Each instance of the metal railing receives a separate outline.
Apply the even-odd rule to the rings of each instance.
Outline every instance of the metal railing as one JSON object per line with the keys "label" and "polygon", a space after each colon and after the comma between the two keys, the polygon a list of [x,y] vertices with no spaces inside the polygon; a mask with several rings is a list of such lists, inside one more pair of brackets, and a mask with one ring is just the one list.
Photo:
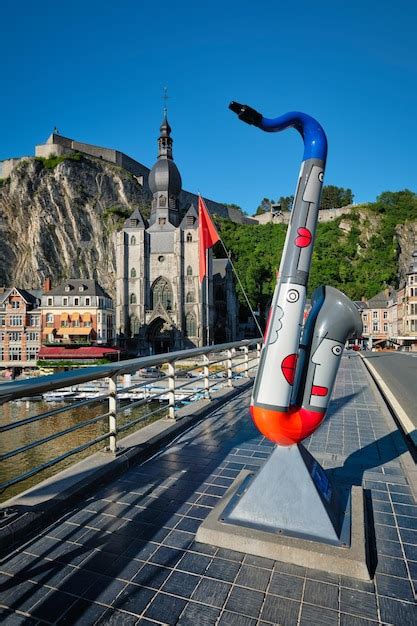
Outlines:
{"label": "metal railing", "polygon": [[[107,442],[106,451],[116,455],[119,435],[155,415],[174,420],[178,419],[178,410],[184,403],[203,398],[210,400],[213,389],[233,385],[233,379],[239,376],[249,377],[252,370],[258,367],[262,340],[254,339],[208,347],[198,348],[133,359],[112,364],[86,367],[57,374],[1,384],[0,389],[0,404],[33,397],[59,390],[56,399],[64,391],[86,383],[103,381],[102,385],[97,387],[95,396],[83,399],[77,399],[63,406],[8,423],[0,425],[0,434],[4,433],[72,411],[94,405],[104,405],[104,412],[15,448],[0,455],[0,462],[10,459],[79,430],[100,422],[107,423],[106,432],[0,483],[1,491],[28,479],[50,467],[101,442]],[[149,410],[132,419],[120,424],[119,417],[137,407],[145,407],[150,404]],[[151,379],[147,377],[149,368],[161,368],[165,373]],[[126,374],[139,374],[139,381],[126,385]],[[156,400],[164,402],[155,409]],[[125,376],[124,384],[120,384],[121,376]],[[125,405],[120,404],[126,400],[130,401]]]}

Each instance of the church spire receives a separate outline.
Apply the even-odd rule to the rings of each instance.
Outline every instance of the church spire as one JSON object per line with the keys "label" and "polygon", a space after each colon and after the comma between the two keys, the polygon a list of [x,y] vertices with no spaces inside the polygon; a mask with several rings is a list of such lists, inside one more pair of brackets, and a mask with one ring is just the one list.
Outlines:
{"label": "church spire", "polygon": [[151,213],[149,221],[151,225],[156,222],[161,226],[168,222],[174,226],[178,226],[179,216],[179,204],[178,199],[181,192],[182,183],[180,174],[176,165],[173,160],[172,149],[171,127],[168,123],[166,101],[168,97],[165,90],[164,97],[165,103],[162,123],[160,127],[160,135],[158,141],[158,159],[150,171],[148,181],[151,192],[153,196]]}
{"label": "church spire", "polygon": [[158,158],[164,158],[173,159],[172,150],[173,139],[170,136],[171,128],[168,122],[167,115],[167,101],[169,97],[167,93],[167,87],[164,87],[164,93],[163,97],[164,101],[163,120],[160,129],[160,136],[158,140],[158,145],[159,149],[158,154]]}
{"label": "church spire", "polygon": [[164,111],[164,115],[162,123],[160,127],[160,136],[158,140],[158,145],[159,149],[158,154],[158,159],[165,158],[173,160],[172,147],[173,141],[170,136],[171,128],[168,122],[167,115],[167,111],[165,106]]}

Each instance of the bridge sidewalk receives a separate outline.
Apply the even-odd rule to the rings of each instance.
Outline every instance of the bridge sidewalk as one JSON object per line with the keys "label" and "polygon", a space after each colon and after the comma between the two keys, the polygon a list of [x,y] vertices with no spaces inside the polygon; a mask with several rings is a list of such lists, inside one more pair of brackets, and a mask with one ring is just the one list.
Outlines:
{"label": "bridge sidewalk", "polygon": [[5,624],[171,624],[256,626],[260,624],[366,626],[389,623],[401,626],[416,624],[414,598],[417,575],[417,509],[412,490],[413,468],[402,436],[372,388],[360,358],[343,358],[328,419],[306,443],[311,453],[344,484],[362,484],[371,493],[378,559],[375,580],[370,583],[195,543],[196,530],[242,469],[256,469],[266,461],[273,447],[254,430],[248,415],[249,392],[243,393],[182,435],[146,463],[131,468],[71,510],[36,537],[2,560],[0,571],[0,620]]}

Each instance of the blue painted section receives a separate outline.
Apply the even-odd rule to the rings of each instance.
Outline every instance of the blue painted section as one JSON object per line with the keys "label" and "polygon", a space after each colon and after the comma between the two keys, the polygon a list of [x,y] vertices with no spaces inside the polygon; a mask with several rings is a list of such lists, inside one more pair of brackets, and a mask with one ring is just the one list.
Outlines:
{"label": "blue painted section", "polygon": [[293,127],[299,132],[303,139],[304,143],[304,151],[303,160],[314,158],[321,159],[325,164],[327,155],[327,139],[324,130],[317,120],[307,114],[300,112],[289,112],[281,116],[273,119],[262,117],[258,127],[267,132],[277,132],[285,129],[289,127]]}

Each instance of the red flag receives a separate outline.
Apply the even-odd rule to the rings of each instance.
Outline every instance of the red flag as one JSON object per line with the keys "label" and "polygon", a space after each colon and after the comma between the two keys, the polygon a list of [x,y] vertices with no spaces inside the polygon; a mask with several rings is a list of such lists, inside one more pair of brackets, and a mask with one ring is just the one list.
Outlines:
{"label": "red flag", "polygon": [[207,273],[206,260],[206,250],[214,246],[214,244],[220,240],[218,233],[202,197],[200,195],[198,200],[199,220],[199,274],[200,282],[202,282]]}

